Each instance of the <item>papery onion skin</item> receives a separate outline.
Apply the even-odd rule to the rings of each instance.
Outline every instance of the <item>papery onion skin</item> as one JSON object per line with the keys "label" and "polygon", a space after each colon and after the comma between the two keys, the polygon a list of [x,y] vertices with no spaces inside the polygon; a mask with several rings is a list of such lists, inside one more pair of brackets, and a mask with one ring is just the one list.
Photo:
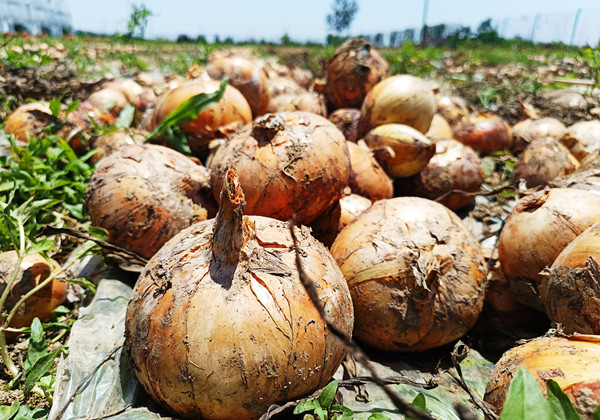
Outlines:
{"label": "papery onion skin", "polygon": [[377,161],[368,151],[368,147],[361,146],[352,142],[347,143],[350,155],[351,163],[349,186],[352,192],[375,201],[388,198],[392,198],[394,192],[393,183],[391,179]]}
{"label": "papery onion skin", "polygon": [[600,150],[600,121],[596,120],[590,121],[581,121],[570,126],[566,129],[561,141],[571,152],[577,159],[581,160],[591,153]]}
{"label": "papery onion skin", "polygon": [[411,75],[395,75],[382,80],[370,90],[361,106],[361,119],[359,123],[359,136],[364,136],[367,132],[376,127],[385,124],[395,123],[408,125],[424,134],[428,131],[436,109],[432,83]]}
{"label": "papery onion skin", "polygon": [[424,134],[429,138],[440,139],[453,139],[453,134],[452,129],[450,125],[446,119],[439,113],[435,113],[428,131]]}
{"label": "papery onion skin", "polygon": [[600,260],[600,222],[597,222],[584,231],[563,249],[547,272],[541,288],[541,297],[544,305],[544,309],[551,321],[561,323],[564,333],[600,334],[600,268],[598,264]]}
{"label": "papery onion skin", "polygon": [[558,255],[569,243],[590,226],[600,220],[600,194],[582,190],[566,188],[551,188],[528,195],[519,200],[506,221],[498,239],[498,256],[515,292],[515,297],[523,303],[543,311],[539,288],[544,278],[539,273],[546,267],[550,267]]}
{"label": "papery onion skin", "polygon": [[343,194],[343,190],[347,186],[350,172],[350,159],[347,145],[342,133],[330,122],[324,118],[315,114],[300,111],[272,114],[268,114],[241,129],[216,151],[211,160],[211,182],[215,199],[219,195],[227,170],[232,167],[236,169],[246,196],[247,203],[245,209],[247,214],[267,216],[280,220],[287,220],[295,213],[298,224],[307,224],[329,209]]}
{"label": "papery onion skin", "polygon": [[[242,216],[244,198],[237,182],[228,175],[218,218],[193,225],[169,241],[149,262],[139,279],[127,309],[126,324],[126,341],[137,376],[150,396],[183,418],[230,419],[257,419],[273,404],[294,400],[328,384],[344,356],[344,345],[328,329],[302,285],[296,266],[296,255],[287,223],[259,216]],[[351,334],[353,313],[350,296],[344,279],[327,249],[312,237],[307,228],[296,229],[301,263],[309,281],[313,282],[328,319],[343,333]]]}
{"label": "papery onion skin", "polygon": [[453,138],[459,141],[477,151],[486,153],[490,152],[508,150],[512,148],[513,142],[511,127],[500,117],[496,115],[483,113],[476,113],[464,117],[452,127],[454,136]]}
{"label": "papery onion skin", "polygon": [[[9,327],[14,328],[29,327],[36,316],[43,322],[50,321],[52,311],[66,300],[68,291],[68,283],[55,278],[46,286],[25,301],[10,322]],[[37,253],[24,256],[21,264],[19,273],[4,306],[4,310],[10,311],[22,296],[48,278],[52,272],[58,273],[61,269],[60,265],[53,259],[47,260]],[[0,254],[0,295],[5,289],[5,284],[15,270],[17,259],[17,251],[8,251]],[[6,332],[6,338],[9,342],[15,340],[20,333]]]}
{"label": "papery onion skin", "polygon": [[433,142],[418,131],[407,125],[401,124],[385,124],[377,127],[367,133],[364,138],[365,143],[390,176],[395,178],[398,177],[408,177],[417,174],[424,168],[435,153],[436,147]]}
{"label": "papery onion skin", "polygon": [[496,408],[497,413],[501,411],[510,384],[519,367],[525,368],[534,376],[542,390],[546,392],[546,380],[554,379],[573,403],[579,414],[589,418],[600,403],[600,336],[581,335],[572,337],[547,336],[537,338],[508,350],[495,365],[485,392],[484,400]]}
{"label": "papery onion skin", "polygon": [[482,309],[486,282],[486,268],[480,245],[455,214],[442,205],[426,199],[414,197],[401,197],[376,202],[339,233],[330,250],[348,283],[354,304],[355,318],[354,336],[358,340],[377,349],[389,351],[423,351],[443,345],[465,334],[475,323]]}
{"label": "papery onion skin", "polygon": [[354,38],[346,41],[339,47],[328,62],[327,71],[327,78],[324,93],[332,109],[345,108],[359,108],[368,92],[379,82],[389,75],[389,64],[372,46],[369,42],[361,38]]}
{"label": "papery onion skin", "polygon": [[88,187],[86,203],[92,223],[108,230],[110,242],[143,256],[149,258],[169,239],[184,228],[195,222],[202,221],[214,216],[217,209],[209,187],[209,175],[206,169],[183,154],[162,146],[146,144],[126,146],[109,156],[100,163],[91,178]]}

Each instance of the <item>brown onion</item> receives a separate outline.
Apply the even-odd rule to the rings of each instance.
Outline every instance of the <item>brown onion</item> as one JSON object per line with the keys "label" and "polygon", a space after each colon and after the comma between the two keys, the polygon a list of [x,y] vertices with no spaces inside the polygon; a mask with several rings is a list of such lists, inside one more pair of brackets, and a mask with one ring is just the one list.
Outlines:
{"label": "brown onion", "polygon": [[300,86],[297,82],[292,79],[288,77],[277,77],[275,78],[271,78],[267,80],[267,86],[269,94],[269,100],[272,100],[279,95],[290,94],[296,95],[297,94],[305,93],[307,90]]}
{"label": "brown onion", "polygon": [[509,386],[519,367],[525,368],[534,376],[542,390],[546,391],[546,381],[550,379],[555,380],[572,402],[580,415],[590,416],[600,403],[600,336],[582,335],[571,337],[548,336],[535,339],[515,347],[505,353],[495,365],[485,392],[485,401],[493,405],[499,413],[502,409]]}
{"label": "brown onion", "polygon": [[313,82],[313,74],[310,70],[295,66],[291,70],[291,75],[290,73],[291,78],[297,82],[301,86],[305,89],[311,89]]}
{"label": "brown onion", "polygon": [[[189,145],[194,155],[199,157],[205,154],[208,141],[217,138],[224,138],[252,120],[252,113],[247,101],[241,93],[231,85],[227,85],[222,98],[218,103],[202,111],[195,120],[188,121],[180,126],[181,130],[186,134]],[[150,131],[156,128],[160,122],[180,105],[194,95],[202,93],[214,93],[219,87],[219,82],[211,80],[194,80],[182,84],[172,90],[166,92],[159,99],[156,105],[149,129]]]}
{"label": "brown onion", "polygon": [[267,74],[264,68],[257,63],[247,58],[238,55],[228,54],[229,55],[220,54],[212,56],[206,68],[206,70],[210,77],[217,80],[221,80],[225,76],[229,77],[229,83],[240,91],[244,96],[248,102],[254,117],[262,115],[268,111],[269,99],[269,95],[267,87]]}
{"label": "brown onion", "polygon": [[246,210],[247,214],[267,216],[286,221],[295,213],[298,224],[307,224],[326,211],[341,198],[349,179],[350,165],[349,152],[343,135],[335,126],[323,117],[310,113],[299,111],[266,115],[241,129],[216,151],[211,160],[211,182],[215,199],[218,197],[228,169],[232,167],[236,169],[247,200]]}
{"label": "brown onion", "polygon": [[371,44],[362,38],[354,38],[346,41],[337,49],[327,65],[327,76],[324,94],[333,109],[342,108],[357,108],[361,106],[366,95],[375,85],[389,75],[389,63],[373,48]]}
{"label": "brown onion", "polygon": [[498,239],[498,255],[505,273],[515,291],[515,297],[524,304],[543,311],[539,288],[544,278],[539,274],[545,267],[550,267],[558,255],[569,243],[590,226],[600,220],[600,194],[582,190],[566,188],[555,188],[533,193],[522,198],[516,205],[506,221]]}
{"label": "brown onion", "polygon": [[464,117],[453,126],[453,130],[454,138],[477,151],[484,152],[489,152],[507,150],[513,146],[512,132],[510,126],[500,116],[483,113],[476,113]]}
{"label": "brown onion", "polygon": [[350,155],[351,166],[349,182],[349,186],[352,192],[375,201],[393,197],[393,183],[391,179],[379,164],[376,159],[372,157],[368,151],[368,147],[364,147],[352,142],[347,143]]}
{"label": "brown onion", "polygon": [[377,127],[372,130],[364,137],[364,141],[377,159],[391,177],[406,177],[414,175],[422,170],[435,153],[436,147],[434,143],[418,131],[409,126],[402,124],[385,124]]}
{"label": "brown onion", "polygon": [[320,240],[325,246],[330,247],[341,230],[356,218],[364,211],[371,206],[372,202],[368,198],[355,194],[347,194],[338,201],[330,210],[313,221],[310,225],[314,237]]}
{"label": "brown onion", "polygon": [[88,97],[88,101],[95,107],[102,111],[109,112],[116,117],[130,102],[126,95],[116,88],[106,87],[94,92]]}
{"label": "brown onion", "polygon": [[561,324],[565,333],[573,333],[596,334],[600,333],[600,268],[598,264],[600,260],[600,222],[592,225],[573,240],[558,256],[547,273],[547,277],[542,284],[541,295],[545,310],[551,321]]}
{"label": "brown onion", "polygon": [[379,125],[393,123],[405,124],[423,133],[428,131],[436,109],[432,83],[410,75],[395,75],[381,81],[371,89],[365,98],[361,108],[361,119],[359,123],[359,135],[361,136]]}
{"label": "brown onion", "polygon": [[378,349],[392,351],[421,351],[440,346],[460,337],[475,323],[482,309],[486,280],[486,268],[480,245],[456,215],[445,207],[429,200],[413,197],[401,197],[376,202],[340,232],[330,249],[349,285],[355,312],[354,338]]}
{"label": "brown onion", "polygon": [[552,179],[572,173],[579,167],[579,163],[566,147],[561,144],[559,140],[549,137],[534,140],[527,146],[520,156],[514,167],[514,170],[511,176],[512,180],[524,180],[527,188],[547,185]]}
{"label": "brown onion", "polygon": [[[343,344],[329,330],[302,285],[296,265],[296,253],[287,223],[264,217],[244,216],[244,196],[236,177],[229,171],[224,186],[219,213],[215,219],[193,225],[173,238],[149,261],[134,290],[126,313],[126,341],[137,376],[150,396],[182,418],[229,419],[258,419],[273,404],[297,399],[327,384],[340,364],[345,353]],[[352,333],[353,311],[346,283],[328,250],[311,236],[307,227],[297,230],[299,257],[308,280],[314,284],[328,320],[346,335]]]}
{"label": "brown onion", "polygon": [[395,179],[396,194],[407,196],[418,196],[434,200],[453,210],[457,210],[472,203],[475,199],[476,193],[480,191],[483,181],[483,172],[480,159],[474,151],[456,140],[444,139],[436,142],[436,150],[434,155],[420,172],[412,177]]}
{"label": "brown onion", "polygon": [[[14,110],[7,118],[4,125],[4,130],[6,134],[13,135],[15,139],[23,142],[27,142],[29,137],[35,138],[49,134],[48,129],[53,119],[52,113],[47,103],[39,102],[32,102],[21,106]],[[67,136],[72,127],[65,127],[59,131],[58,135]]]}
{"label": "brown onion", "polygon": [[358,140],[358,124],[361,116],[360,110],[351,108],[340,108],[331,113],[328,118],[344,135],[348,141],[355,142]]}
{"label": "brown onion", "polygon": [[581,121],[567,128],[561,140],[564,145],[568,147],[571,152],[577,159],[581,160],[589,154],[600,149],[600,121],[596,120],[590,121]]}
{"label": "brown onion", "polygon": [[147,134],[145,131],[134,129],[127,129],[123,128],[109,133],[96,135],[91,137],[88,143],[91,150],[95,150],[95,153],[90,157],[89,162],[95,164],[107,156],[119,150],[126,145],[138,144],[139,145],[144,144]]}
{"label": "brown onion", "polygon": [[125,146],[102,161],[92,176],[88,187],[86,204],[93,224],[105,228],[109,234],[109,242],[149,258],[168,240],[184,228],[195,222],[202,221],[214,216],[216,208],[210,189],[207,169],[180,153],[162,146],[146,144]]}
{"label": "brown onion", "polygon": [[444,95],[445,94],[438,94],[435,96],[437,112],[441,114],[451,125],[453,125],[469,114],[469,110],[466,101],[460,97]]}
{"label": "brown onion", "polygon": [[[29,327],[36,317],[45,322],[50,320],[52,311],[66,300],[68,289],[68,283],[55,278],[46,286],[25,301],[10,322],[9,327],[16,328]],[[49,277],[52,272],[57,272],[61,270],[60,265],[53,259],[46,260],[40,254],[34,253],[24,257],[19,268],[19,273],[6,301],[4,309],[10,311],[22,297]],[[0,254],[0,294],[5,290],[7,281],[15,269],[18,258],[16,251],[8,251]],[[11,341],[17,338],[19,333],[7,332],[6,338]]]}
{"label": "brown onion", "polygon": [[550,117],[546,117],[535,120],[527,119],[519,122],[512,127],[513,139],[513,151],[521,151],[530,143],[535,140],[547,137],[550,137],[557,140],[561,139],[566,129],[565,125],[557,119]]}
{"label": "brown onion", "polygon": [[303,92],[305,93],[293,94],[283,94],[273,97],[270,101],[268,108],[268,112],[272,113],[290,111],[302,111],[309,112],[326,117],[327,112],[324,100],[321,96],[313,92]]}

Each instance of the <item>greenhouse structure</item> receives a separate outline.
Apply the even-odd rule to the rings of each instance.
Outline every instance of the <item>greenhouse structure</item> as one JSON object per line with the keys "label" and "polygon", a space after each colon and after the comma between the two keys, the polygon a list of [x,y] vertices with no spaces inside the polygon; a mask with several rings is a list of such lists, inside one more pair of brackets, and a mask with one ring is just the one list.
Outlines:
{"label": "greenhouse structure", "polygon": [[25,31],[35,35],[42,33],[54,36],[59,36],[72,32],[72,19],[70,10],[68,0],[0,0],[0,30],[3,32],[20,32]]}

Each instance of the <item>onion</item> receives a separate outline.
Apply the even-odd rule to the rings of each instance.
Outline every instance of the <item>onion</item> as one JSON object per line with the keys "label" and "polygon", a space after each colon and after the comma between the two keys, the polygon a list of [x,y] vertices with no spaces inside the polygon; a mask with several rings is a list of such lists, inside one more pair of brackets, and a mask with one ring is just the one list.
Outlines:
{"label": "onion", "polygon": [[389,75],[389,64],[367,41],[361,38],[354,38],[346,41],[337,49],[327,65],[327,76],[324,94],[333,109],[342,108],[357,108],[361,106],[366,95],[375,85]]}
{"label": "onion", "polygon": [[577,159],[581,160],[587,155],[595,151],[600,150],[600,121],[596,120],[590,121],[581,121],[567,128],[561,140],[564,145],[568,147],[571,152]]}
{"label": "onion", "polygon": [[428,138],[451,139],[453,138],[453,134],[452,129],[450,125],[446,119],[440,114],[436,113],[433,117],[429,130],[425,134]]}
{"label": "onion", "polygon": [[406,177],[414,175],[422,170],[435,153],[435,144],[418,131],[406,125],[400,124],[385,124],[377,127],[370,131],[364,138],[366,144],[390,176],[395,177]]}
{"label": "onion", "polygon": [[575,157],[570,153],[568,149],[557,140],[549,137],[533,140],[523,151],[514,167],[514,170],[511,177],[514,180],[524,180],[528,188],[547,185],[550,181],[560,176],[564,176],[573,172],[579,167],[579,163]]}
{"label": "onion", "polygon": [[348,283],[354,306],[355,316],[354,337],[376,349],[392,351],[421,351],[440,346],[460,337],[475,323],[482,309],[486,281],[485,264],[480,245],[456,215],[445,207],[429,200],[413,197],[401,197],[376,202],[339,233],[330,250]]}
{"label": "onion", "polygon": [[292,79],[288,77],[275,77],[267,80],[267,87],[269,94],[269,100],[272,100],[279,95],[290,94],[294,95],[304,93],[307,91],[296,82]]}
{"label": "onion", "polygon": [[520,151],[533,141],[541,138],[550,137],[557,140],[561,139],[566,129],[565,125],[557,119],[550,117],[546,117],[535,120],[527,119],[519,122],[512,127],[513,138],[513,151]]}
{"label": "onion", "polygon": [[507,150],[513,146],[512,132],[510,126],[499,116],[483,113],[476,113],[464,117],[453,126],[453,130],[454,138],[477,151],[484,152],[489,152]]}
{"label": "onion", "polygon": [[522,198],[516,205],[506,221],[498,239],[498,255],[505,273],[511,282],[516,298],[523,303],[543,311],[539,288],[544,278],[539,273],[546,267],[550,267],[558,255],[569,243],[590,226],[600,220],[600,195],[588,191],[566,188],[553,188],[531,194]]}
{"label": "onion", "polygon": [[[197,118],[179,126],[186,135],[193,154],[199,157],[205,154],[207,145],[210,140],[217,138],[224,138],[252,120],[252,113],[247,101],[241,93],[231,85],[227,85],[222,98],[218,103],[200,112]],[[180,85],[176,88],[167,92],[160,97],[156,105],[150,126],[149,131],[154,130],[160,123],[166,117],[180,105],[188,99],[197,94],[204,93],[214,93],[219,87],[219,82],[211,80],[194,80]]]}
{"label": "onion", "polygon": [[443,95],[444,94],[438,94],[435,96],[437,112],[441,114],[451,125],[453,125],[469,114],[469,110],[466,101],[460,97]]}
{"label": "onion", "polygon": [[359,125],[359,135],[364,135],[370,130],[382,124],[395,123],[408,125],[423,133],[428,131],[436,109],[432,84],[422,79],[409,75],[395,75],[383,80],[373,87],[365,98],[361,108],[361,119]]}
{"label": "onion", "polygon": [[553,263],[541,288],[541,295],[545,310],[551,321],[560,323],[566,333],[573,333],[596,334],[600,333],[600,269],[597,264],[600,260],[600,221],[591,226],[574,239],[558,256]]}
{"label": "onion", "polygon": [[[93,164],[97,163],[102,159],[128,145],[136,144],[140,145],[145,143],[147,132],[135,129],[127,129],[123,128],[112,132],[92,136],[89,141],[89,149],[95,150],[95,153],[90,157],[89,162]],[[77,153],[81,155],[82,153]]]}
{"label": "onion", "polygon": [[550,379],[556,381],[561,388],[573,403],[578,413],[588,419],[600,403],[600,336],[582,335],[573,337],[562,337],[552,336],[542,337],[532,340],[513,348],[505,353],[495,365],[485,392],[485,401],[493,405],[498,411],[502,409],[510,383],[520,366],[527,369],[536,379],[544,393],[546,389],[546,381]]}
{"label": "onion", "polygon": [[130,102],[125,94],[121,92],[121,90],[114,88],[106,88],[106,87],[94,92],[88,97],[88,101],[95,107],[104,112],[109,112],[116,117]]}
{"label": "onion", "polygon": [[[49,107],[46,103],[38,102],[32,102],[20,106],[11,113],[7,118],[4,125],[4,130],[6,134],[13,135],[15,139],[23,142],[27,142],[29,137],[35,138],[49,134],[47,131],[53,119],[52,113]],[[65,129],[59,131],[59,134],[66,136],[71,129],[65,126]]]}
{"label": "onion", "polygon": [[344,135],[348,141],[355,142],[358,140],[358,125],[361,115],[360,110],[351,108],[340,108],[331,113],[328,118]]}
{"label": "onion", "polygon": [[349,182],[349,186],[352,192],[375,201],[393,197],[393,184],[390,178],[379,164],[376,159],[371,156],[368,151],[368,147],[364,148],[355,143],[349,142],[347,143],[350,155],[351,166]]}
{"label": "onion", "polygon": [[[136,284],[126,313],[126,341],[137,376],[150,396],[182,418],[229,419],[257,419],[273,404],[299,398],[327,384],[344,358],[344,346],[328,329],[302,285],[296,267],[294,246],[286,223],[264,217],[244,216],[244,195],[233,171],[229,171],[224,185],[220,209],[216,219],[193,225],[173,238],[151,259]],[[309,235],[309,229],[302,228],[297,233],[302,267],[315,286],[327,317],[341,331],[350,335],[353,322],[353,310],[347,286],[333,259],[325,247]]]}
{"label": "onion", "polygon": [[229,77],[229,83],[241,92],[246,99],[252,111],[253,116],[257,117],[267,112],[269,103],[269,95],[267,87],[267,74],[264,68],[251,60],[241,56],[232,54],[226,55],[221,54],[212,56],[206,68],[206,70],[210,77],[217,80],[221,80],[225,76]]}
{"label": "onion", "polygon": [[214,216],[216,207],[212,198],[206,169],[180,153],[166,147],[147,145],[127,145],[109,156],[100,163],[89,181],[86,204],[93,224],[105,228],[109,234],[109,242],[149,258],[169,239],[181,230],[194,222],[202,221]]}
{"label": "onion", "polygon": [[[52,311],[66,300],[68,289],[68,284],[55,278],[46,286],[25,301],[10,322],[9,327],[16,328],[29,327],[36,316],[45,322],[50,320]],[[22,260],[19,273],[4,306],[4,310],[11,310],[21,297],[48,278],[52,271],[60,271],[60,265],[52,259],[46,260],[39,254],[35,253],[25,256]],[[4,291],[7,281],[15,269],[18,258],[16,251],[8,251],[0,254],[0,294]],[[6,338],[11,341],[17,338],[19,333],[7,332]]]}
{"label": "onion", "polygon": [[420,172],[412,177],[395,179],[396,194],[422,197],[435,200],[453,210],[457,210],[470,204],[475,200],[475,194],[467,194],[479,192],[483,181],[483,172],[480,159],[474,151],[456,140],[448,139],[436,141],[436,150],[434,155]]}
{"label": "onion", "polygon": [[320,240],[325,246],[330,247],[341,230],[356,218],[364,211],[371,206],[372,202],[368,198],[355,194],[348,194],[343,197],[327,212],[312,222],[310,226],[312,230],[314,237]]}
{"label": "onion", "polygon": [[292,79],[296,81],[299,85],[305,89],[311,89],[313,82],[313,74],[310,70],[299,67],[292,67],[290,75]]}
{"label": "onion", "polygon": [[302,111],[309,112],[326,117],[327,112],[324,100],[321,96],[313,92],[305,92],[297,94],[283,94],[273,97],[269,103],[268,112],[272,113],[290,111]]}
{"label": "onion", "polygon": [[211,182],[215,198],[218,197],[228,169],[232,167],[236,169],[246,196],[247,202],[245,209],[248,214],[272,217],[281,220],[287,220],[295,213],[298,224],[307,224],[326,211],[341,198],[349,179],[350,165],[349,152],[343,135],[334,125],[324,118],[307,112],[287,112],[289,113],[268,114],[241,129],[216,151],[211,160]]}

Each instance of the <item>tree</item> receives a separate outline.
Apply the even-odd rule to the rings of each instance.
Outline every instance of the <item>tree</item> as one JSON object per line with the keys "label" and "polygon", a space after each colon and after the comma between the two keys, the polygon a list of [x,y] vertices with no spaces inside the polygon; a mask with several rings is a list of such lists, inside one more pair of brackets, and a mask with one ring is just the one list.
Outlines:
{"label": "tree", "polygon": [[131,38],[135,34],[136,30],[139,31],[140,37],[144,39],[145,31],[149,17],[153,16],[153,12],[146,7],[144,3],[136,4],[138,3],[131,3],[131,12],[129,20],[127,25],[128,27],[128,37]]}
{"label": "tree", "polygon": [[334,0],[334,2],[331,6],[332,11],[326,18],[329,28],[338,34],[341,34],[344,30],[348,30],[358,11],[358,5],[356,0]]}

